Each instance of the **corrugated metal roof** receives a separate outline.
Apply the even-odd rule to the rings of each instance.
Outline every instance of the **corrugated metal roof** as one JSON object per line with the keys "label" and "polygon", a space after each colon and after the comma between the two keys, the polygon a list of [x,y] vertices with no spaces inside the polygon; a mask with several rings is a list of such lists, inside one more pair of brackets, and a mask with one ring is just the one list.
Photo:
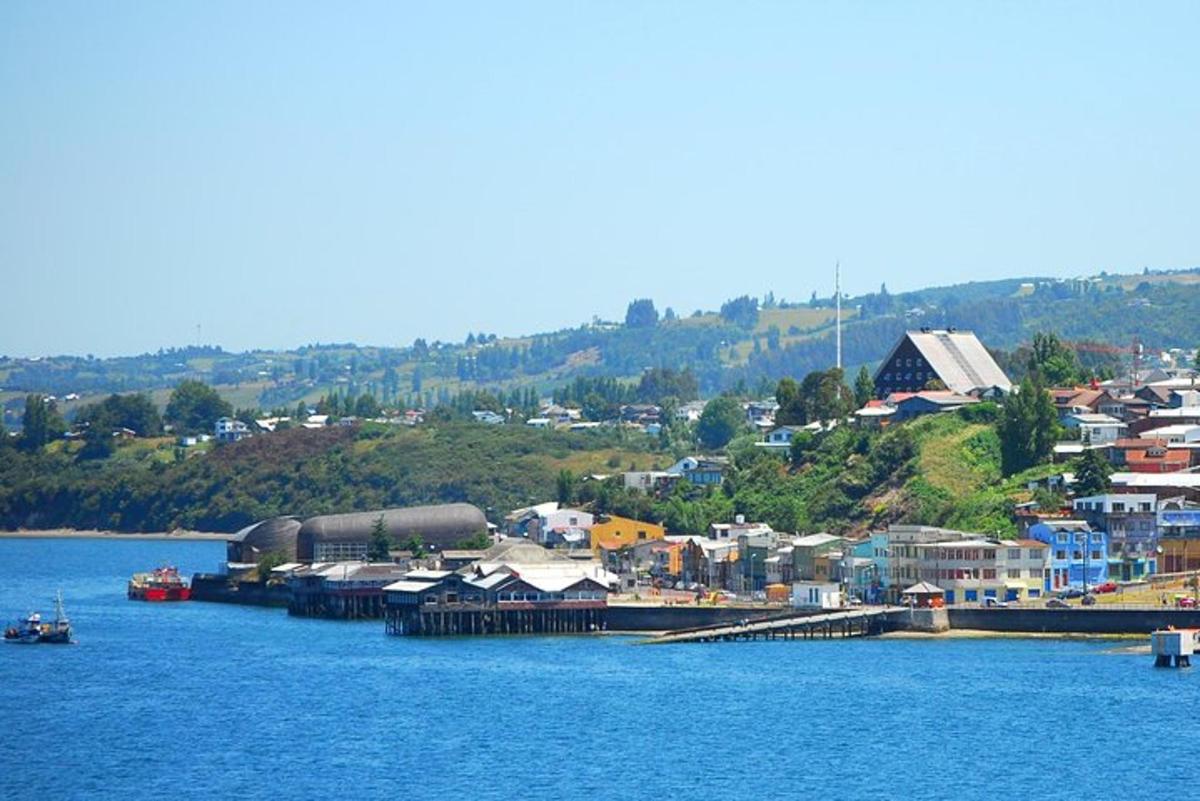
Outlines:
{"label": "corrugated metal roof", "polygon": [[401,580],[385,586],[382,590],[390,592],[397,592],[418,593],[429,589],[436,586],[436,582],[424,582],[405,580]]}
{"label": "corrugated metal roof", "polygon": [[[910,340],[948,388],[959,393],[969,393],[972,389],[996,386],[1007,392],[1011,389],[1011,382],[972,331],[931,330],[906,332],[905,337]],[[883,370],[889,363],[886,359],[879,369]]]}

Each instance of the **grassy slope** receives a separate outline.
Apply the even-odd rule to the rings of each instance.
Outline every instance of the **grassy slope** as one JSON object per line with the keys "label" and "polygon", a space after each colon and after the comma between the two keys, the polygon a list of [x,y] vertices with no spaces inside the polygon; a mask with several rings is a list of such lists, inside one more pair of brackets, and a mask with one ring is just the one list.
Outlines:
{"label": "grassy slope", "polygon": [[870,514],[854,526],[856,533],[864,533],[872,526],[895,522],[943,526],[991,536],[1012,537],[1017,533],[1011,518],[1012,504],[1030,499],[1026,482],[1058,471],[1061,466],[1045,465],[1006,479],[1001,476],[998,436],[990,425],[965,421],[953,413],[922,418],[907,424],[917,443],[918,453],[911,465],[911,474],[897,486],[891,482],[877,487],[862,501],[862,508]]}

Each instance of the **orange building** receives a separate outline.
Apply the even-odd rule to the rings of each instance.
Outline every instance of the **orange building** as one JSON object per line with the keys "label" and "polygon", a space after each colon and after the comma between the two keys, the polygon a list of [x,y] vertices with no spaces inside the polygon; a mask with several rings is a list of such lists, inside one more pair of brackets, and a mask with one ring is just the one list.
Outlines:
{"label": "orange building", "polygon": [[660,525],[617,516],[597,517],[591,529],[591,550],[599,558],[601,549],[613,551],[642,542],[653,540],[662,540],[665,536],[665,528]]}

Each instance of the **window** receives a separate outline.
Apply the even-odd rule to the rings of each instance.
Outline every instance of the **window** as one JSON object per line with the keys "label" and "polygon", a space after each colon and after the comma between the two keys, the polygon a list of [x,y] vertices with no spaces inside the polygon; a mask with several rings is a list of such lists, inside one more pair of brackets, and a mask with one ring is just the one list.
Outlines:
{"label": "window", "polygon": [[1021,570],[1019,569],[1011,568],[1007,570],[1007,577],[1011,579],[1017,579],[1021,578]]}
{"label": "window", "polygon": [[1062,543],[1063,543],[1068,541],[1066,533],[1060,532],[1056,534],[1056,541]]}
{"label": "window", "polygon": [[996,553],[995,549],[984,549],[983,554],[984,560],[994,560],[996,557]]}
{"label": "window", "polygon": [[1042,553],[1040,549],[1035,549],[1031,548],[1028,552],[1028,558],[1032,560],[1040,560],[1042,557]]}
{"label": "window", "polygon": [[923,362],[922,358],[918,357],[915,360],[916,366],[920,367],[923,366]]}
{"label": "window", "polygon": [[905,366],[911,369],[912,365],[912,359],[910,358],[905,360]]}
{"label": "window", "polygon": [[1008,551],[1008,558],[1012,560],[1017,560],[1021,559],[1021,548],[1009,548]]}
{"label": "window", "polygon": [[1059,560],[1064,560],[1067,558],[1065,549],[1058,549],[1055,553],[1055,558]]}
{"label": "window", "polygon": [[644,540],[648,537],[646,531],[642,530],[637,532],[637,538],[640,540]]}
{"label": "window", "polygon": [[994,580],[996,577],[996,570],[993,568],[984,568],[983,571],[983,576],[982,576],[984,580]]}
{"label": "window", "polygon": [[1098,550],[1091,550],[1091,560],[1096,561],[1102,560],[1103,558],[1102,552]]}
{"label": "window", "polygon": [[1113,502],[1112,506],[1113,512],[1125,512],[1125,506],[1124,502]]}
{"label": "window", "polygon": [[901,358],[897,358],[895,362],[895,366],[898,368],[902,366],[902,360]]}

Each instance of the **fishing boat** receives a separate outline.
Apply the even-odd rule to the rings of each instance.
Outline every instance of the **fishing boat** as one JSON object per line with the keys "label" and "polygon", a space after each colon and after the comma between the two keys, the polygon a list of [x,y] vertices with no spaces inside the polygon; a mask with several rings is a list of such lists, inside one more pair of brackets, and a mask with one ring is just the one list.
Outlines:
{"label": "fishing boat", "polygon": [[56,594],[55,617],[52,621],[43,622],[40,613],[32,612],[24,619],[4,630],[4,642],[19,644],[67,644],[71,642],[72,628],[63,608],[61,592]]}
{"label": "fishing boat", "polygon": [[127,591],[128,598],[132,600],[155,601],[185,601],[190,599],[191,590],[187,582],[179,574],[178,569],[172,566],[165,566],[148,573],[137,573],[129,581]]}

